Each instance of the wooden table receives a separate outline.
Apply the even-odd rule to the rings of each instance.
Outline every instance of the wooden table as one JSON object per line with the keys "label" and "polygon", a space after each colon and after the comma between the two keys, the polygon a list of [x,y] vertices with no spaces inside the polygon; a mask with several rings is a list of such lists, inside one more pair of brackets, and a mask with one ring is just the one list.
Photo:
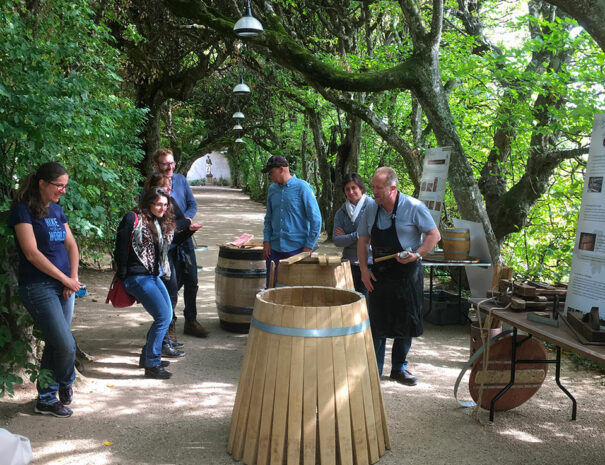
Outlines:
{"label": "wooden table", "polygon": [[[516,312],[504,310],[496,310],[493,304],[485,303],[480,306],[480,311],[486,314],[491,312],[493,317],[513,327],[512,341],[511,376],[509,384],[502,389],[492,401],[490,407],[490,421],[493,421],[495,402],[514,385],[516,364],[529,363],[554,363],[556,367],[555,381],[559,387],[572,401],[572,420],[576,420],[577,403],[575,399],[560,382],[560,365],[562,348],[587,358],[598,364],[605,366],[605,346],[581,344],[567,327],[564,322],[560,322],[559,327],[538,323],[527,319],[527,312]],[[518,330],[522,331],[541,340],[548,342],[556,346],[556,358],[552,360],[516,360],[516,348],[528,338],[518,339]],[[472,304],[476,306],[481,301],[486,299],[471,299]]]}

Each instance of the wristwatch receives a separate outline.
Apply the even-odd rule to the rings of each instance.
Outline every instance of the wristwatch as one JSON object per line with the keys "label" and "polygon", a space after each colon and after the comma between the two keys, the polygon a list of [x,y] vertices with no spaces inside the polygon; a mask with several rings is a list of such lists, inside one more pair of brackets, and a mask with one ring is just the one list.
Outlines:
{"label": "wristwatch", "polygon": [[417,256],[417,261],[422,261],[423,258],[421,254],[417,252],[415,252],[416,258]]}

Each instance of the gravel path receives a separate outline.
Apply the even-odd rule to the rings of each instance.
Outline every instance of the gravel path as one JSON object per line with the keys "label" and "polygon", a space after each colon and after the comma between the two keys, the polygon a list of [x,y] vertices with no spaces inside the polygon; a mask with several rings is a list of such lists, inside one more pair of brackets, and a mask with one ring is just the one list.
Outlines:
{"label": "gravel path", "polygon": [[[224,243],[246,232],[262,237],[263,205],[251,201],[239,191],[226,188],[204,188],[194,190],[200,208],[196,220],[205,226],[196,236],[198,244],[208,244],[208,250],[197,254],[201,266],[198,308],[200,320],[212,333],[206,340],[182,335],[182,300],[177,308],[179,339],[185,343],[186,357],[172,362],[173,378],[167,381],[146,379],[137,365],[139,351],[150,322],[150,316],[139,306],[119,310],[103,304],[112,273],[86,270],[80,274],[91,295],[76,302],[73,332],[81,347],[95,358],[78,377],[75,386],[74,415],[69,419],[48,418],[33,414],[34,387],[30,382],[18,388],[14,397],[0,399],[0,425],[10,431],[29,437],[34,451],[34,464],[183,464],[234,464],[226,449],[229,424],[247,337],[220,330],[214,302],[214,275],[219,243]],[[405,387],[386,379],[381,382],[393,448],[377,462],[385,465],[474,464],[499,463],[570,464],[604,463],[605,457],[605,376],[603,371],[578,368],[568,358],[563,362],[562,382],[578,400],[578,421],[570,422],[571,404],[554,383],[554,370],[550,370],[544,385],[534,397],[513,411],[497,413],[495,423],[488,422],[488,412],[459,408],[453,397],[453,385],[461,367],[468,357],[469,336],[467,326],[434,326],[426,323],[424,336],[415,340],[409,357],[411,370],[421,381],[416,387]],[[320,251],[334,252],[333,244],[323,244]],[[463,383],[462,394],[468,399],[467,383]]]}

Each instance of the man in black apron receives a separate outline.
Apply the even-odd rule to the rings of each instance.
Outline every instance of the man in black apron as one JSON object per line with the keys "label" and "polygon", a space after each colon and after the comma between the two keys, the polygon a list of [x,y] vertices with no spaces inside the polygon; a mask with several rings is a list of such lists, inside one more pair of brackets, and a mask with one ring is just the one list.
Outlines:
{"label": "man in black apron", "polygon": [[[370,292],[368,301],[371,326],[379,372],[382,376],[387,337],[393,339],[391,378],[405,385],[417,385],[417,379],[407,369],[407,355],[412,343],[412,337],[419,337],[423,332],[423,272],[421,264],[422,256],[430,251],[440,239],[440,234],[426,206],[421,202],[397,191],[397,175],[391,168],[382,167],[377,169],[372,181],[374,203],[367,206],[358,230],[358,256],[363,282]],[[375,259],[409,250],[407,258],[397,257],[379,262]],[[368,247],[371,243],[374,260],[373,269],[369,269],[367,263]]]}

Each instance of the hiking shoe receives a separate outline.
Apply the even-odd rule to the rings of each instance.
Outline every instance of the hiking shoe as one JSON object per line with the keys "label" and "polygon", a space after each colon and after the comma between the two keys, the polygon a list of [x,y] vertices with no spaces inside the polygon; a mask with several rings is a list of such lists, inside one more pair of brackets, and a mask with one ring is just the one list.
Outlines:
{"label": "hiking shoe", "polygon": [[167,341],[168,344],[175,348],[179,348],[184,346],[184,343],[179,342],[170,338],[164,340],[164,344]]}
{"label": "hiking shoe", "polygon": [[173,341],[176,343],[177,339],[176,332],[176,326],[175,322],[172,322],[169,326],[167,333],[168,337]]}
{"label": "hiking shoe", "polygon": [[159,365],[158,366],[147,368],[145,368],[145,377],[157,379],[169,379],[172,375],[173,374],[169,372]]}
{"label": "hiking shoe", "polygon": [[203,338],[207,337],[209,333],[200,323],[195,320],[186,320],[184,324],[184,334],[193,336]]}
{"label": "hiking shoe", "polygon": [[72,410],[64,406],[61,402],[57,401],[53,403],[49,404],[45,404],[40,402],[41,401],[36,401],[34,412],[44,415],[50,415],[61,418],[66,418],[72,416]]}
{"label": "hiking shoe", "polygon": [[69,405],[72,403],[73,397],[73,391],[72,386],[61,386],[58,391],[59,399],[61,403],[65,406],[65,405]]}
{"label": "hiking shoe", "polygon": [[407,370],[400,371],[391,371],[390,378],[396,381],[401,384],[409,386],[414,386],[418,384],[418,379],[414,376]]}
{"label": "hiking shoe", "polygon": [[[139,359],[139,365],[138,363],[139,368],[145,368],[144,360],[142,356]],[[164,368],[170,365],[170,362],[168,361],[161,361],[159,365],[160,366]]]}
{"label": "hiking shoe", "polygon": [[162,347],[162,355],[168,357],[183,357],[185,354],[185,352],[179,350],[174,348],[168,344],[164,344]]}

